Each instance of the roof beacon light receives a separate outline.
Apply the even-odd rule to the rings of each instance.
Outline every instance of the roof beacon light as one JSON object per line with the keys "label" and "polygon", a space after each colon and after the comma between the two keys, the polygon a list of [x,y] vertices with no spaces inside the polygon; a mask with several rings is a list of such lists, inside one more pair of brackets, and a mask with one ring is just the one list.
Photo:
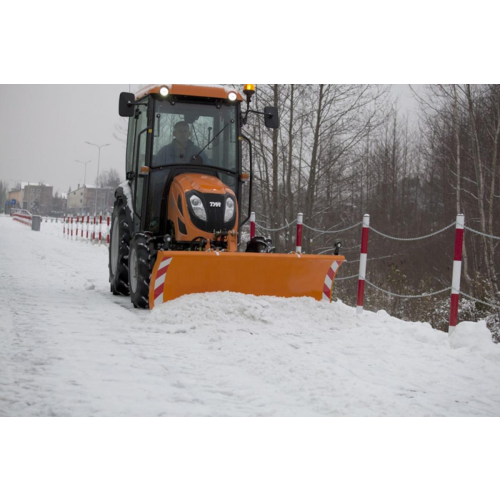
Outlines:
{"label": "roof beacon light", "polygon": [[166,87],[162,87],[161,86],[160,91],[161,96],[165,97],[168,96],[169,92],[168,88]]}
{"label": "roof beacon light", "polygon": [[245,84],[244,86],[244,90],[243,90],[245,94],[248,98],[251,98],[255,92],[255,84]]}
{"label": "roof beacon light", "polygon": [[235,101],[237,98],[237,94],[235,92],[231,91],[228,95],[228,99],[231,101]]}

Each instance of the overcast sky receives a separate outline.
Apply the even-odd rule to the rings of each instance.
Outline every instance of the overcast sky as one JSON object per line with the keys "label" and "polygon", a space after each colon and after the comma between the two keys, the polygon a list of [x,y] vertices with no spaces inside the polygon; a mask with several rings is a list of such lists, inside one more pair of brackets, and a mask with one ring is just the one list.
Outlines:
{"label": "overcast sky", "polygon": [[69,187],[75,189],[79,183],[83,184],[85,167],[74,160],[91,161],[87,166],[86,184],[93,184],[97,173],[98,148],[84,144],[88,141],[97,144],[111,144],[101,149],[100,172],[115,168],[124,179],[125,145],[114,137],[115,129],[120,120],[118,113],[118,101],[120,92],[129,90],[129,84],[117,85],[0,85],[0,99],[2,110],[0,121],[0,178],[11,186],[20,181],[36,183],[41,182],[54,186],[54,191],[67,191]]}
{"label": "overcast sky", "polygon": [[[69,188],[74,189],[84,181],[84,166],[74,160],[91,161],[87,166],[86,183],[93,184],[97,175],[98,149],[84,143],[111,144],[101,149],[100,172],[116,168],[123,180],[125,173],[125,144],[114,137],[120,118],[118,114],[118,101],[120,92],[129,91],[129,84],[117,85],[0,85],[0,100],[2,107],[0,118],[0,179],[12,187],[18,182],[44,183],[54,186],[54,192],[67,192]],[[402,110],[413,111],[414,103],[408,85],[392,85],[393,96],[399,96]],[[140,85],[131,84],[131,88],[134,92]]]}

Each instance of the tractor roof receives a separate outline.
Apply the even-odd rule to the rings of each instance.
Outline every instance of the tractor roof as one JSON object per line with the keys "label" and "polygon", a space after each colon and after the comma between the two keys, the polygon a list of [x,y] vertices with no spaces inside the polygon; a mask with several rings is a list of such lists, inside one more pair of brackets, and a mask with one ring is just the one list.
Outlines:
{"label": "tractor roof", "polygon": [[209,97],[221,99],[227,99],[229,92],[236,92],[238,101],[242,101],[243,99],[240,93],[232,87],[219,85],[203,85],[181,84],[152,84],[142,88],[135,94],[136,100],[140,99],[150,94],[159,93],[161,87],[167,87],[171,95],[180,95],[202,97]]}

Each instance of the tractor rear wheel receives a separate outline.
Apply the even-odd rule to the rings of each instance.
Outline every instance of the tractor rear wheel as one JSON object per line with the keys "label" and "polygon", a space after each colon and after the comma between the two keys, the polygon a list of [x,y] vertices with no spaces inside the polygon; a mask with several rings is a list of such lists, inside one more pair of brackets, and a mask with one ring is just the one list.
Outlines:
{"label": "tractor rear wheel", "polygon": [[109,272],[110,290],[115,295],[129,295],[129,271],[128,266],[130,243],[130,235],[126,217],[126,209],[122,200],[118,198],[115,202],[112,218],[109,249]]}
{"label": "tractor rear wheel", "polygon": [[132,304],[137,308],[149,309],[149,289],[151,276],[157,253],[151,236],[145,233],[136,233],[133,238],[131,243],[129,261],[129,286]]}

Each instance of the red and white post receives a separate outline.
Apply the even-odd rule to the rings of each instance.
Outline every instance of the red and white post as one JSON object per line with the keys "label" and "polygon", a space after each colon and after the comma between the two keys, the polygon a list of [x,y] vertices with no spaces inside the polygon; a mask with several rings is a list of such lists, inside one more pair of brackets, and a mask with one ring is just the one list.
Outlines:
{"label": "red and white post", "polygon": [[109,246],[110,240],[110,218],[108,215],[107,220],[107,243]]}
{"label": "red and white post", "polygon": [[298,213],[297,217],[296,236],[296,253],[300,254],[302,250],[302,241],[303,219],[303,213]]}
{"label": "red and white post", "polygon": [[458,214],[456,221],[455,244],[452,283],[449,328],[448,334],[452,335],[458,322],[458,311],[460,287],[463,242],[464,234],[464,214]]}
{"label": "red and white post", "polygon": [[255,212],[251,212],[250,219],[250,239],[252,239],[254,238],[256,233],[255,218]]}
{"label": "red and white post", "polygon": [[357,299],[357,305],[356,312],[360,315],[363,311],[364,305],[364,293],[366,272],[367,258],[370,218],[369,214],[365,214],[363,217],[362,236],[361,241],[360,264],[359,269],[358,288]]}
{"label": "red and white post", "polygon": [[103,244],[102,243],[102,214],[100,214],[99,217],[99,238],[98,236],[99,241],[99,245]]}

